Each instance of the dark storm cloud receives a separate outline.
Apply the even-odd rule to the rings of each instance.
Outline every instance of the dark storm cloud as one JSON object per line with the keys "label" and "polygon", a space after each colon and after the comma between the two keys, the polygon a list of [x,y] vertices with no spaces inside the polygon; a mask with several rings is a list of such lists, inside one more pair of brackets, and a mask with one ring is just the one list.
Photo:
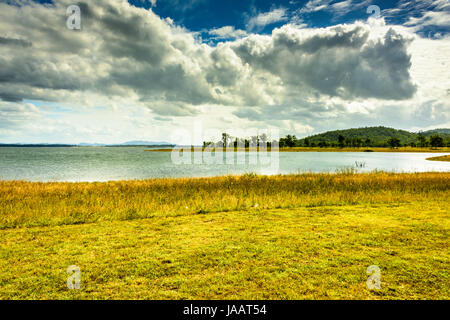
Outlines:
{"label": "dark storm cloud", "polygon": [[80,90],[82,86],[81,83],[82,78],[57,68],[52,62],[28,57],[18,56],[8,60],[0,58],[0,83],[19,84],[36,88],[58,90]]}
{"label": "dark storm cloud", "polygon": [[2,92],[0,89],[0,99],[4,101],[11,102],[19,102],[23,100],[23,95],[11,93],[12,92]]}
{"label": "dark storm cloud", "polygon": [[0,37],[0,46],[11,46],[27,48],[32,46],[32,44],[30,41],[19,39],[10,38]]}

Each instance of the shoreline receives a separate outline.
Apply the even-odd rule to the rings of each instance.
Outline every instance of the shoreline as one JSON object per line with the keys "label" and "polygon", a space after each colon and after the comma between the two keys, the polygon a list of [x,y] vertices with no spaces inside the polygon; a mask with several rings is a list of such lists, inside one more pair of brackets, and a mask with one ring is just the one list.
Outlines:
{"label": "shoreline", "polygon": [[[252,172],[237,174],[224,174],[213,176],[195,176],[173,177],[154,177],[135,179],[103,180],[81,181],[73,181],[69,180],[65,181],[45,180],[30,180],[20,179],[10,180],[0,179],[0,185],[6,183],[19,183],[47,185],[62,184],[70,184],[74,185],[87,184],[96,185],[116,183],[147,182],[154,181],[162,181],[171,182],[192,180],[192,181],[221,179],[226,178],[235,178],[237,179],[246,177],[267,178],[269,179],[278,177],[279,178],[310,176],[319,177],[350,175],[358,176],[379,175],[383,174],[390,175],[409,175],[432,174],[450,174],[450,171],[416,171],[412,172],[404,171],[388,171],[376,169],[369,171],[358,171],[359,168],[350,167],[338,169],[340,170],[325,172],[303,171],[296,173],[261,174]],[[441,161],[445,162],[450,160],[429,160],[430,158],[425,160],[434,161]]]}
{"label": "shoreline", "polygon": [[[404,147],[397,148],[393,149],[388,147],[348,148],[331,148],[309,147],[295,147],[293,148],[281,148],[277,151],[282,152],[368,152],[366,153],[375,152],[402,153],[450,153],[450,147],[444,147],[436,149],[434,148],[426,148]],[[147,152],[172,152],[173,149],[147,149],[143,151]],[[229,152],[250,152],[249,148],[240,148],[238,149],[234,148],[230,148]],[[200,149],[204,152],[206,148],[200,147],[191,147],[191,151],[200,151]],[[268,147],[267,152],[269,152],[272,150]],[[223,152],[226,152],[225,148]]]}
{"label": "shoreline", "polygon": [[446,162],[450,162],[450,155],[445,155],[443,156],[427,158],[426,160],[431,161],[437,161]]}

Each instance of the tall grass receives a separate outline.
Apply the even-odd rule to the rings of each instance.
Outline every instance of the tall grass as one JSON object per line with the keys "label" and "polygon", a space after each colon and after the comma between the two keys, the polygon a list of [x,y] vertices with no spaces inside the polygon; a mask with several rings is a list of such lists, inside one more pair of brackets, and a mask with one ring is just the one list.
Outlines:
{"label": "tall grass", "polygon": [[413,202],[418,201],[449,201],[450,173],[404,173],[400,174],[383,172],[359,174],[346,172],[337,174],[319,174],[307,173],[295,175],[261,176],[249,174],[241,176],[228,176],[209,178],[158,179],[96,183],[37,183],[18,181],[0,181],[0,229],[28,226],[40,226],[76,224],[116,220],[129,220],[162,216],[174,216],[245,210],[252,210],[339,205]]}

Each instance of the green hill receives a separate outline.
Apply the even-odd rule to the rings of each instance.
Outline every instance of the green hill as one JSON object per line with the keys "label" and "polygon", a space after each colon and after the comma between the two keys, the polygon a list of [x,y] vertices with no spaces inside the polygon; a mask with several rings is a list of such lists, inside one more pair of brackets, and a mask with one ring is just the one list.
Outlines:
{"label": "green hill", "polygon": [[436,134],[437,134],[443,137],[447,137],[447,139],[450,135],[450,129],[440,128],[442,129],[427,130],[429,131],[422,132],[423,135],[428,137],[429,136]]}
{"label": "green hill", "polygon": [[450,129],[437,129],[419,133],[415,133],[397,129],[380,126],[378,127],[369,127],[330,131],[323,133],[307,137],[296,141],[296,146],[321,146],[325,145],[334,146],[339,146],[339,138],[341,135],[344,139],[343,144],[347,146],[360,147],[367,146],[380,147],[384,147],[388,146],[388,139],[395,138],[399,140],[401,145],[412,145],[417,144],[419,135],[422,135],[428,138],[433,135],[438,135],[442,137],[447,145],[450,143]]}

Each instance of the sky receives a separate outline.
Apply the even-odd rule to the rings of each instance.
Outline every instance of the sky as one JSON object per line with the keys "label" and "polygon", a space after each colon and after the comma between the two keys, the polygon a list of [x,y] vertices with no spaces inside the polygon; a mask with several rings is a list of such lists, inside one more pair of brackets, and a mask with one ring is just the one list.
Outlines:
{"label": "sky", "polygon": [[[217,133],[245,128],[265,130],[278,129],[281,135],[292,134],[301,137],[330,130],[380,125],[413,131],[450,127],[450,4],[448,0],[385,1],[323,0],[242,1],[176,0],[103,0],[90,1],[58,0],[51,1],[0,0],[0,143],[119,143],[132,140],[163,141],[182,144],[202,141],[181,141],[180,129]],[[73,5],[80,7],[79,15],[68,7]],[[209,140],[205,133],[197,136],[199,140]],[[79,16],[80,30],[73,27]]]}

